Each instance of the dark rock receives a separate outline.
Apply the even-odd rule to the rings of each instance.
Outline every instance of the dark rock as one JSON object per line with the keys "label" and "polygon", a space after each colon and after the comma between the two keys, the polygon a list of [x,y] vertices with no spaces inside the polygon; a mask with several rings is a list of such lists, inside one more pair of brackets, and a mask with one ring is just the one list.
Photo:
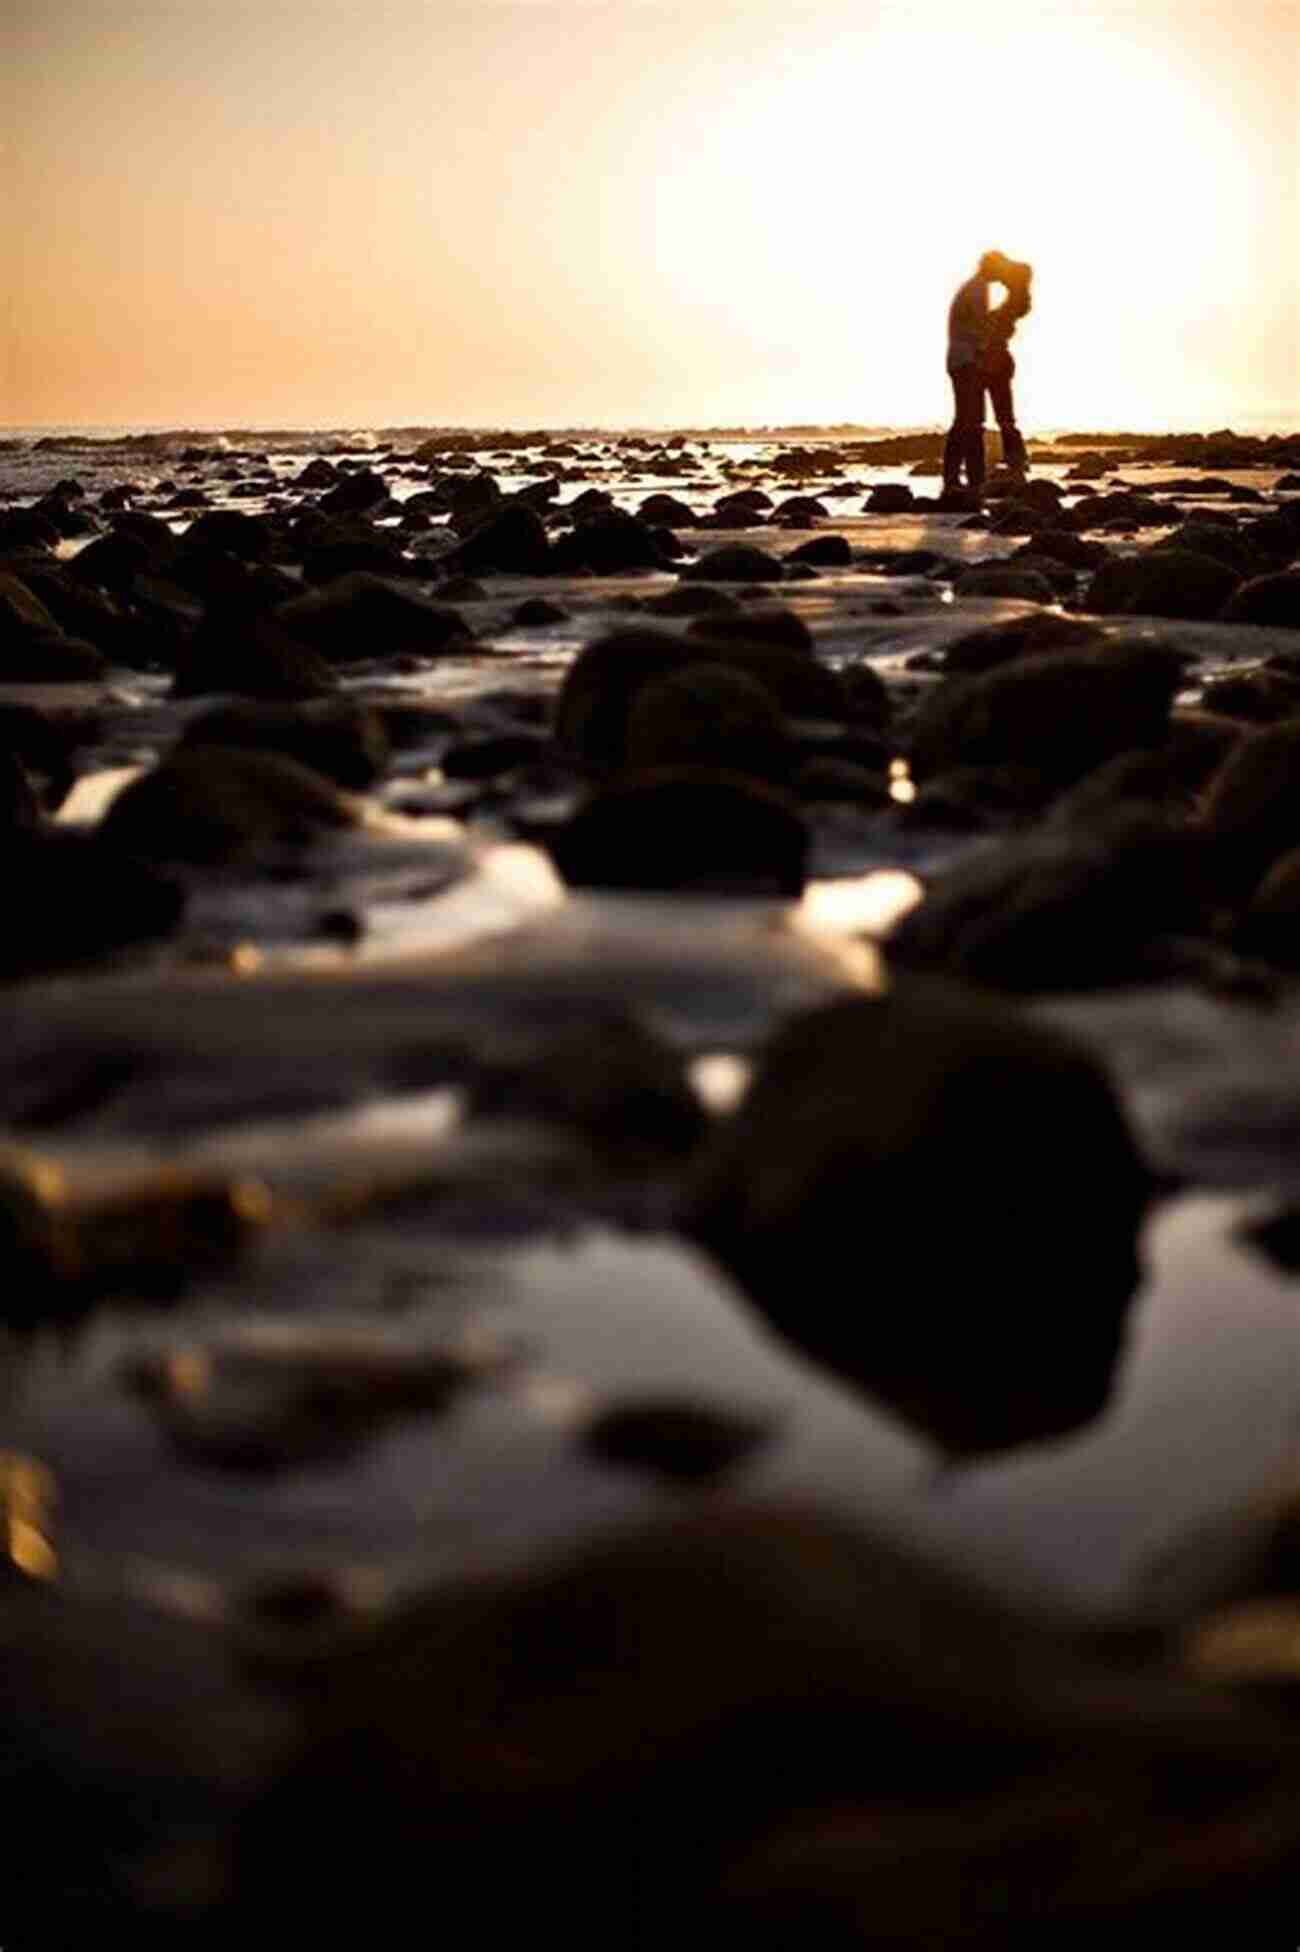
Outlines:
{"label": "dark rock", "polygon": [[512,624],[521,628],[541,628],[567,621],[569,613],[560,606],[545,598],[536,597],[525,600],[517,606],[511,617]]}
{"label": "dark rock", "polygon": [[453,743],[443,754],[440,767],[448,779],[475,780],[490,779],[536,763],[548,753],[550,741],[536,734],[522,731],[483,736]]}
{"label": "dark rock", "polygon": [[649,628],[628,628],[592,642],[582,650],[567,672],[557,700],[555,730],[562,745],[589,766],[609,768],[621,765],[625,756],[628,720],[635,697],[645,684],[668,676],[702,660],[746,674],[763,685],[783,711],[797,717],[837,719],[847,717],[847,702],[834,674],[817,664],[811,654],[777,642],[733,642],[709,638],[686,641]]}
{"label": "dark rock", "polygon": [[638,513],[642,520],[653,525],[665,525],[671,528],[694,527],[699,519],[691,506],[670,494],[660,492],[649,495],[641,502]]}
{"label": "dark rock", "polygon": [[666,560],[654,530],[647,521],[617,509],[598,512],[580,521],[571,532],[556,539],[551,545],[550,568],[556,573],[567,574],[586,569],[597,575],[616,574],[663,568]]}
{"label": "dark rock", "polygon": [[415,573],[415,566],[402,555],[403,534],[374,528],[362,517],[327,519],[314,516],[311,521],[301,518],[294,531],[294,544],[300,550],[304,583],[310,586],[322,586],[357,572],[374,574],[392,579]]}
{"label": "dark rock", "polygon": [[210,745],[245,748],[277,753],[295,760],[341,787],[363,791],[382,775],[390,746],[383,722],[376,712],[349,700],[331,699],[297,706],[244,703],[216,707],[191,720],[182,735],[182,746]]}
{"label": "dark rock", "polygon": [[1001,562],[976,565],[961,572],[954,581],[954,593],[960,597],[1007,598],[1043,603],[1052,603],[1056,594],[1051,582],[1040,571],[1017,563]]}
{"label": "dark rock", "polygon": [[1108,558],[1109,552],[1105,544],[1089,541],[1064,528],[1043,529],[1037,527],[1032,530],[1025,550],[1012,557],[1013,564],[1020,562],[1029,556],[1046,558],[1078,570],[1098,569]]}
{"label": "dark rock", "polygon": [[796,652],[811,653],[814,640],[806,624],[794,612],[779,606],[760,605],[719,612],[706,611],[687,626],[687,637],[707,643],[767,643],[786,647]]}
{"label": "dark rock", "polygon": [[438,596],[443,602],[460,603],[487,600],[489,593],[484,585],[467,575],[451,575],[438,588]]}
{"label": "dark rock", "polygon": [[1102,614],[1127,613],[1191,619],[1216,617],[1240,581],[1239,572],[1208,556],[1158,546],[1142,554],[1109,560],[1094,576],[1084,596],[1087,609]]}
{"label": "dark rock", "polygon": [[58,524],[47,513],[33,508],[0,509],[0,551],[31,548],[46,552],[53,551],[60,539]]}
{"label": "dark rock", "polygon": [[1029,614],[977,630],[950,643],[944,654],[944,668],[952,673],[973,674],[1014,662],[1023,657],[1101,642],[1104,636],[1098,625],[1050,611]]}
{"label": "dark rock", "polygon": [[278,606],[273,619],[280,631],[332,663],[356,662],[408,654],[423,657],[437,656],[451,645],[462,645],[471,634],[458,612],[367,572],[354,572]]}
{"label": "dark rock", "polygon": [[1171,961],[1159,938],[1194,934],[1209,923],[1209,901],[1198,837],[1152,807],[1123,802],[1109,807],[1076,802],[1073,814],[1087,825],[1062,822],[964,859],[931,885],[923,902],[905,916],[887,944],[891,962],[990,988],[1022,993],[1086,990],[1168,975]]}
{"label": "dark rock", "polygon": [[1243,575],[1249,575],[1259,561],[1258,553],[1247,538],[1232,522],[1218,522],[1202,518],[1187,521],[1153,546],[1159,550],[1174,549],[1200,555],[1221,563]]}
{"label": "dark rock", "polygon": [[643,686],[631,702],[626,728],[625,761],[633,769],[688,766],[729,771],[779,783],[788,776],[793,751],[784,716],[769,691],[753,677],[726,666],[701,661]]}
{"label": "dark rock", "polygon": [[1300,671],[1293,673],[1265,666],[1246,671],[1230,673],[1207,681],[1203,689],[1202,703],[1207,711],[1260,724],[1272,723],[1291,717],[1300,716]]}
{"label": "dark rock", "polygon": [[1300,716],[1247,736],[1233,749],[1206,790],[1203,820],[1233,881],[1260,879],[1273,861],[1300,845]]}
{"label": "dark rock", "polygon": [[739,543],[720,546],[709,551],[694,563],[683,566],[679,573],[682,577],[693,580],[722,582],[764,582],[782,580],[782,566],[778,558],[755,546]]}
{"label": "dark rock", "polygon": [[1300,569],[1279,574],[1259,577],[1244,583],[1231,595],[1220,613],[1224,621],[1266,626],[1300,629]]}
{"label": "dark rock", "polygon": [[6,897],[12,914],[22,923],[5,931],[0,952],[0,973],[7,980],[90,961],[133,944],[169,933],[179,920],[184,900],[177,886],[144,863],[125,855],[99,837],[55,828],[11,838],[4,855]]}
{"label": "dark rock", "polygon": [[227,553],[245,562],[264,561],[270,553],[272,545],[272,531],[266,519],[227,509],[211,511],[196,518],[185,533],[184,542],[189,547],[200,547]]}
{"label": "dark rock", "polygon": [[791,790],[801,801],[812,803],[829,803],[842,802],[869,808],[882,808],[889,805],[888,782],[882,769],[873,771],[848,759],[830,755],[815,755],[801,763],[790,783]]}
{"label": "dark rock", "polygon": [[137,665],[153,661],[159,648],[157,634],[135,610],[124,607],[104,592],[65,573],[61,565],[23,569],[20,580],[44,606],[61,632],[91,644],[113,663]]}
{"label": "dark rock", "polygon": [[107,672],[107,662],[93,644],[65,636],[41,601],[16,576],[0,573],[0,681],[51,683],[101,680]]}
{"label": "dark rock", "polygon": [[602,1463],[643,1471],[683,1484],[716,1481],[749,1458],[773,1434],[770,1419],[689,1400],[653,1399],[620,1400],[596,1413],[583,1431],[582,1448]]}
{"label": "dark rock", "polygon": [[[98,538],[79,552],[68,565],[68,573],[78,580],[119,595],[129,594],[137,576],[157,561],[157,554],[141,536],[119,530],[110,535]],[[167,554],[174,552],[174,540],[167,531]]]}
{"label": "dark rock", "polygon": [[746,526],[754,519],[773,507],[772,498],[763,490],[750,488],[736,491],[720,498],[714,505],[713,515],[723,517],[734,526]]}
{"label": "dark rock", "polygon": [[333,486],[321,496],[320,508],[334,514],[353,514],[371,511],[388,500],[388,488],[384,477],[371,469],[358,469],[347,473],[340,473]]}
{"label": "dark rock", "polygon": [[[100,728],[93,716],[83,721],[62,715],[56,719],[30,705],[0,703],[0,752],[12,755],[20,765],[29,784],[37,793],[39,803],[52,811],[60,805],[74,782],[71,754],[82,740],[96,735]],[[22,808],[22,787],[16,787],[19,797],[14,809]]]}
{"label": "dark rock", "polygon": [[708,1117],[687,1079],[681,1058],[623,1010],[616,1006],[563,1032],[505,1034],[483,1055],[468,1089],[469,1116],[534,1120],[578,1133],[592,1144],[604,1165],[637,1170],[679,1162],[692,1152],[707,1129]]}
{"label": "dark rock", "polygon": [[294,480],[291,486],[309,490],[332,488],[339,477],[337,468],[329,461],[323,457],[316,457],[306,464]]}
{"label": "dark rock", "polygon": [[1046,651],[976,675],[948,679],[922,702],[910,741],[912,770],[918,778],[962,765],[1027,764],[1064,787],[1119,751],[1160,744],[1166,736],[1170,704],[1182,677],[1182,655],[1159,646],[1105,644],[1097,649]]}
{"label": "dark rock", "polygon": [[742,776],[684,768],[624,776],[594,793],[549,842],[558,869],[569,885],[797,897],[802,893],[809,840],[807,826],[792,803],[770,789]]}
{"label": "dark rock", "polygon": [[1170,716],[1168,741],[1164,751],[1166,762],[1183,785],[1193,792],[1198,792],[1216,772],[1245,735],[1245,727],[1241,722],[1206,711],[1178,708]]}
{"label": "dark rock", "polygon": [[[451,480],[443,484],[437,495],[440,505],[450,511],[452,525],[461,535],[470,532],[498,509],[503,500],[501,489],[492,475],[484,473]],[[516,505],[535,506],[532,501],[522,501]]]}
{"label": "dark rock", "polygon": [[173,690],[177,697],[230,694],[275,700],[302,700],[326,696],[336,686],[333,672],[316,653],[288,635],[267,612],[220,605],[208,611],[191,637],[175,651]]}
{"label": "dark rock", "polygon": [[199,746],[178,748],[155,769],[132,782],[114,800],[100,828],[105,841],[136,857],[201,866],[256,864],[301,851],[323,835],[355,824],[356,816],[330,783],[294,760],[261,750]]}
{"label": "dark rock", "polygon": [[550,547],[543,518],[536,510],[512,501],[470,532],[446,560],[460,572],[475,575],[490,573],[542,575],[550,569]]}
{"label": "dark rock", "polygon": [[797,546],[785,559],[785,568],[788,576],[791,564],[806,564],[825,567],[844,567],[851,564],[853,558],[851,546],[845,536],[837,534],[829,534],[815,537]]}
{"label": "dark rock", "polygon": [[[955,1451],[982,1451],[1059,1434],[1094,1417],[1105,1403],[1138,1270],[1136,1243],[1149,1185],[1110,1087],[1092,1059],[1061,1036],[993,1006],[903,983],[883,996],[838,1004],[797,1017],[770,1043],[747,1097],[702,1162],[689,1208],[688,1227],[740,1280],[775,1327],[804,1351],[883,1398]],[[935,1187],[945,1188],[944,1225],[933,1225]],[[809,1282],[813,1265],[840,1271],[831,1279]],[[991,1118],[1004,1139],[988,1145]]]}
{"label": "dark rock", "polygon": [[838,674],[841,689],[847,701],[849,722],[855,725],[882,729],[889,724],[892,714],[892,706],[888,690],[879,673],[865,661],[843,668]]}
{"label": "dark rock", "polygon": [[1254,893],[1240,921],[1234,940],[1235,948],[1248,955],[1257,956],[1290,970],[1300,969],[1300,850],[1299,846],[1285,854],[1274,863]]}
{"label": "dark rock", "polygon": [[906,512],[914,506],[915,498],[913,491],[905,484],[878,484],[871,492],[863,506],[866,513],[893,514]]}
{"label": "dark rock", "polygon": [[0,848],[7,847],[14,834],[33,833],[42,825],[41,808],[34,787],[20,758],[9,749],[0,747]]}
{"label": "dark rock", "polygon": [[655,614],[672,617],[692,617],[721,612],[737,612],[740,608],[737,599],[721,589],[709,584],[681,584],[647,600],[643,608]]}

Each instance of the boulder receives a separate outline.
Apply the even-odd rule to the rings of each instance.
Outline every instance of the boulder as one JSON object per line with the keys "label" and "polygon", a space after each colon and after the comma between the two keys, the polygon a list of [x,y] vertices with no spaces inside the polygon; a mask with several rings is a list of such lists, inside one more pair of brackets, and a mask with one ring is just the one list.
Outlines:
{"label": "boulder", "polygon": [[1296,847],[1276,861],[1255,891],[1240,920],[1234,940],[1235,947],[1244,954],[1264,959],[1288,970],[1300,970],[1300,847]]}
{"label": "boulder", "polygon": [[1300,845],[1300,716],[1246,736],[1235,746],[1206,788],[1203,819],[1233,885],[1258,881],[1276,859]]}
{"label": "boulder", "polygon": [[43,603],[19,578],[0,571],[0,682],[93,682],[103,678],[108,669],[106,661],[93,644],[65,635]]}
{"label": "boulder", "polygon": [[[1137,1239],[1149,1186],[1113,1092],[1094,1060],[1063,1037],[994,1005],[904,981],[883,995],[835,1004],[795,1018],[768,1045],[746,1098],[702,1158],[688,1204],[687,1227],[737,1277],[771,1324],[800,1350],[882,1399],[954,1452],[980,1452],[1057,1435],[1095,1417],[1106,1401],[1138,1270]],[[943,1224],[935,1225],[935,1197],[942,1188]]]}
{"label": "boulder", "polygon": [[1220,614],[1225,622],[1300,629],[1300,569],[1254,578],[1240,585],[1227,600]]}
{"label": "boulder", "polygon": [[642,500],[638,510],[640,519],[652,525],[665,525],[671,528],[694,527],[699,518],[691,506],[673,495],[657,491]]}
{"label": "boulder", "polygon": [[810,663],[813,646],[812,634],[802,619],[793,612],[780,605],[752,605],[720,611],[706,611],[688,624],[686,633],[689,638],[708,643],[769,643],[807,654]]}
{"label": "boulder", "polygon": [[553,572],[563,575],[586,569],[597,575],[616,574],[663,568],[666,560],[654,530],[648,521],[617,509],[598,512],[580,521],[572,531],[551,543],[549,566]]}
{"label": "boulder", "polygon": [[1109,987],[1167,975],[1175,960],[1163,938],[1194,935],[1209,927],[1210,907],[1200,837],[1157,807],[1123,798],[1133,788],[1130,782],[1099,781],[1092,798],[1077,798],[1056,823],[967,856],[930,884],[923,902],[905,916],[887,943],[890,962],[983,987],[1025,994]]}
{"label": "boulder", "polygon": [[453,645],[462,646],[471,634],[457,610],[433,602],[399,585],[367,572],[352,572],[276,607],[273,623],[287,636],[334,665],[404,655],[435,657]]}
{"label": "boulder", "polygon": [[260,610],[246,610],[234,605],[211,606],[189,639],[174,650],[173,693],[178,697],[229,694],[274,700],[312,699],[333,691],[336,681],[331,668],[314,652],[284,631],[270,614]]}
{"label": "boulder", "polygon": [[685,1075],[683,1059],[616,1004],[597,1015],[568,1030],[505,1033],[484,1052],[468,1088],[467,1112],[472,1116],[532,1120],[579,1134],[595,1148],[603,1164],[638,1169],[681,1161],[692,1152],[707,1128],[707,1114]]}
{"label": "boulder", "polygon": [[469,533],[446,560],[448,565],[463,573],[474,575],[496,573],[538,575],[546,574],[550,567],[550,547],[543,518],[536,509],[511,501]]}
{"label": "boulder", "polygon": [[684,565],[679,573],[685,579],[725,583],[781,581],[783,571],[779,558],[755,546],[737,543],[720,546],[708,551],[694,563]]}
{"label": "boulder", "polygon": [[1105,644],[1096,650],[1059,650],[1028,656],[971,677],[949,677],[920,704],[912,734],[912,770],[917,779],[961,765],[1029,765],[1060,787],[1067,787],[1117,752],[1164,742],[1170,706],[1184,671],[1182,655],[1157,644]]}
{"label": "boulder", "polygon": [[1207,680],[1203,688],[1202,703],[1208,712],[1260,724],[1272,723],[1300,715],[1300,672],[1262,666],[1249,670],[1232,672]]}
{"label": "boulder", "polygon": [[244,702],[215,707],[190,720],[182,736],[181,746],[218,746],[276,753],[294,760],[341,787],[360,791],[373,784],[382,774],[389,751],[389,740],[379,713],[349,700],[331,699],[297,705],[259,704]]}
{"label": "boulder", "polygon": [[1025,614],[969,633],[949,643],[944,653],[944,670],[957,674],[973,674],[1043,653],[1101,643],[1104,634],[1096,624],[1052,611]]}
{"label": "boulder", "polygon": [[1170,705],[1182,678],[1183,656],[1162,646],[1105,644],[1096,649],[1044,651],[974,675],[949,678],[924,699],[917,714],[911,739],[911,770],[919,778],[963,765],[1028,765],[1061,787],[1068,785],[1119,751],[1161,744],[1167,733]]}
{"label": "boulder", "polygon": [[188,547],[200,547],[226,553],[246,562],[264,562],[271,552],[273,539],[272,527],[267,519],[228,509],[217,509],[198,516],[186,531],[184,542]]}
{"label": "boulder", "polygon": [[906,512],[914,506],[915,498],[912,489],[905,484],[887,483],[874,487],[864,504],[864,512],[890,515]]}
{"label": "boulder", "polygon": [[807,650],[797,650],[784,643],[699,637],[687,641],[650,628],[627,628],[585,645],[565,676],[556,704],[555,731],[560,743],[585,764],[600,769],[620,766],[625,758],[628,717],[641,686],[703,661],[737,671],[760,683],[786,715],[831,720],[847,718],[850,707],[834,674],[818,664]]}
{"label": "boulder", "polygon": [[793,749],[784,716],[769,691],[753,677],[724,665],[700,662],[644,685],[636,694],[629,709],[625,742],[625,764],[636,770],[686,766],[720,770],[780,782],[789,775]]}
{"label": "boulder", "polygon": [[809,841],[807,826],[791,800],[745,776],[685,767],[625,775],[594,793],[548,842],[558,870],[570,886],[797,898],[802,894]]}
{"label": "boulder", "polygon": [[1126,613],[1185,619],[1205,619],[1217,616],[1241,580],[1239,571],[1208,555],[1157,546],[1139,555],[1112,558],[1097,571],[1087,588],[1084,601],[1087,609],[1100,614]]}
{"label": "boulder", "polygon": [[839,534],[827,534],[814,537],[796,546],[784,560],[787,570],[792,563],[800,563],[820,567],[848,567],[854,558],[848,538]]}
{"label": "boulder", "polygon": [[1057,596],[1052,583],[1040,570],[1016,563],[999,562],[976,565],[959,573],[954,582],[954,592],[959,597],[1005,598],[1050,604]]}
{"label": "boulder", "polygon": [[326,834],[356,824],[356,813],[328,781],[290,758],[260,750],[201,745],[177,748],[159,766],[129,784],[112,803],[99,829],[105,841],[135,857],[201,867],[270,865],[299,852]]}
{"label": "boulder", "polygon": [[388,487],[384,477],[374,470],[363,468],[340,473],[332,486],[321,496],[320,507],[331,514],[356,514],[371,511],[388,500]]}
{"label": "boulder", "polygon": [[53,828],[12,837],[4,850],[5,893],[15,925],[5,931],[0,952],[0,974],[8,981],[90,961],[134,944],[171,933],[183,910],[183,895],[174,882],[96,835]]}

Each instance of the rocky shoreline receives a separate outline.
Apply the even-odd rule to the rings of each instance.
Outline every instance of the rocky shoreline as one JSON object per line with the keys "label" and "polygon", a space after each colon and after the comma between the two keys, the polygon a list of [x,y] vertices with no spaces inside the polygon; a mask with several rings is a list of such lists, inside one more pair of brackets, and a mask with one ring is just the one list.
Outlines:
{"label": "rocky shoreline", "polygon": [[994,475],[982,506],[932,494],[940,437],[869,430],[486,434],[408,429],[357,442],[284,435],[51,437],[0,452],[0,761],[12,921],[0,953],[5,1283],[0,1588],[8,1781],[33,1887],[0,1903],[5,1947],[70,1945],[91,1928],[226,1937],[292,1903],[298,1927],[340,1945],[372,1920],[375,1889],[420,1904],[430,1873],[502,1943],[550,1900],[581,1945],[619,1925],[632,1944],[742,1932],[762,1944],[1027,1944],[1206,1921],[1258,1937],[1293,1926],[1300,1315],[1295,1286],[1300,1013],[1300,436],[1083,434],[1032,445],[1029,482]]}

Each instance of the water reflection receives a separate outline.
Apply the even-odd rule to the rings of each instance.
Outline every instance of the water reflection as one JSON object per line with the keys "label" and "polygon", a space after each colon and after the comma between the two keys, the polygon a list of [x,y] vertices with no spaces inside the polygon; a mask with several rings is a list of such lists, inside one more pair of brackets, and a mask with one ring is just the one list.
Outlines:
{"label": "water reflection", "polygon": [[7,1555],[17,1569],[33,1580],[49,1581],[58,1577],[59,1558],[51,1539],[53,1507],[57,1489],[53,1474],[35,1458],[19,1453],[0,1453],[0,1516]]}

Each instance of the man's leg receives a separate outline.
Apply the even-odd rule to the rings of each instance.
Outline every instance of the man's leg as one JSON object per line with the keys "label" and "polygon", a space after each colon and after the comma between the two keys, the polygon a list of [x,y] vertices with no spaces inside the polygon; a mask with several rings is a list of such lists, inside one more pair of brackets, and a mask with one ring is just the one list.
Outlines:
{"label": "man's leg", "polygon": [[970,487],[979,489],[984,478],[983,420],[984,416],[984,381],[975,367],[957,369],[950,374],[954,395],[954,418],[945,443],[943,466],[945,490],[960,487],[963,465]]}

